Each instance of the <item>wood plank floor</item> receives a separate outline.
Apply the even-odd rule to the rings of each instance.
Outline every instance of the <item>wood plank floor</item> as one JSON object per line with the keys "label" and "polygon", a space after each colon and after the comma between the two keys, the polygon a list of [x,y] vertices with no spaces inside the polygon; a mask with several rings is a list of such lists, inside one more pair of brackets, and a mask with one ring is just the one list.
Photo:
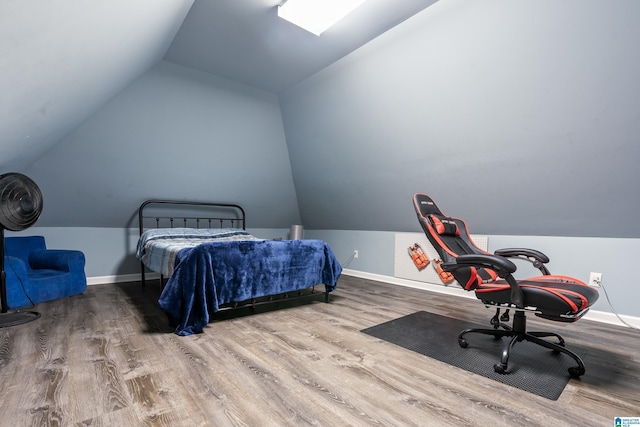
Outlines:
{"label": "wood plank floor", "polygon": [[155,304],[159,289],[152,283],[143,292],[138,283],[90,286],[83,295],[36,306],[42,317],[34,322],[0,330],[0,426],[12,426],[400,426],[612,426],[615,416],[640,416],[640,331],[582,320],[572,325],[530,321],[530,325],[555,330],[565,335],[568,347],[577,342],[589,352],[587,372],[580,380],[572,379],[556,402],[478,376],[361,333],[362,329],[421,310],[482,323],[493,314],[476,301],[351,277],[343,275],[330,303],[285,304],[276,310],[261,308],[248,316],[249,309],[222,316],[198,335],[181,338],[168,329],[164,315]]}

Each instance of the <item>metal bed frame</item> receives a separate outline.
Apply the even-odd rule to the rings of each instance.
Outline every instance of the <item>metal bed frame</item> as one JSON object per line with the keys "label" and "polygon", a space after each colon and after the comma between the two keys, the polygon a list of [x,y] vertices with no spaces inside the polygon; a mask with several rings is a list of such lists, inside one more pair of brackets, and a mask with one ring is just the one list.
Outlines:
{"label": "metal bed frame", "polygon": [[[236,204],[157,199],[152,199],[143,202],[138,209],[139,237],[148,229],[181,227],[190,228],[240,228],[246,231],[246,215],[244,210],[241,206]],[[236,302],[221,306],[221,310],[231,308],[240,308],[246,306],[256,306],[286,300],[291,300],[321,295],[314,287],[302,290],[252,299],[248,301]],[[146,286],[146,266],[141,262],[141,274],[142,286]],[[325,303],[329,302],[329,291],[323,291]],[[160,286],[164,286],[165,278],[160,274]],[[187,215],[180,214],[180,210],[195,213]]]}

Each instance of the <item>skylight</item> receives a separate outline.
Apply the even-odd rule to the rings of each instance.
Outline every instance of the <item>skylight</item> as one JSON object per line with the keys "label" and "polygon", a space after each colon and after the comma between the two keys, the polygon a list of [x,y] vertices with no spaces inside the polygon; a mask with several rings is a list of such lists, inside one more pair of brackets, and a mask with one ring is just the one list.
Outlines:
{"label": "skylight", "polygon": [[278,7],[278,16],[318,36],[365,2],[367,0],[287,0]]}

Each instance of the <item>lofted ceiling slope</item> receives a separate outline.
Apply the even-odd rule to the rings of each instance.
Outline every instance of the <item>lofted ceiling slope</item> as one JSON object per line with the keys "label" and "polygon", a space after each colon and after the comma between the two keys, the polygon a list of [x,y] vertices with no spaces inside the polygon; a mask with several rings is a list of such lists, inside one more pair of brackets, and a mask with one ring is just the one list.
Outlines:
{"label": "lofted ceiling slope", "polygon": [[3,0],[0,4],[0,97],[0,170],[4,173],[24,169],[89,117],[133,81],[161,60],[193,3],[193,0],[113,0],[102,2],[89,2],[78,0],[58,0],[54,2],[38,0]]}
{"label": "lofted ceiling slope", "polygon": [[19,171],[27,167],[117,95],[121,91],[162,59],[268,91],[276,93],[311,75],[435,2],[437,0],[371,0],[336,26],[317,37],[277,17],[278,0],[116,0],[106,2],[85,2],[77,0],[46,2],[39,0],[5,0],[0,5],[0,90],[3,95],[0,103],[0,172]]}
{"label": "lofted ceiling slope", "polygon": [[232,1],[196,0],[185,21],[166,54],[165,60],[233,80],[271,92],[277,93],[319,71],[434,3],[437,0],[369,0],[319,37],[277,17],[277,6],[283,0],[238,0]]}

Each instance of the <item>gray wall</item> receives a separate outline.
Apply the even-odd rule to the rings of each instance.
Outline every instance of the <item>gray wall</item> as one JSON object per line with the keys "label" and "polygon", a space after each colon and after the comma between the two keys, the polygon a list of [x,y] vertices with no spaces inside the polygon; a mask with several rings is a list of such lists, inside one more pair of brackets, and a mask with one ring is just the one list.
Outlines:
{"label": "gray wall", "polygon": [[472,219],[475,232],[483,234],[623,237],[640,237],[639,200],[640,120],[640,60],[637,43],[640,38],[640,1],[543,0],[530,2],[442,0],[334,64],[283,93],[280,99],[302,221],[311,228],[326,229],[412,231],[416,222],[410,199],[415,192],[430,193],[446,213]]}
{"label": "gray wall", "polygon": [[78,227],[121,227],[136,226],[131,221],[139,204],[147,198],[171,198],[241,203],[251,218],[250,227],[286,227],[300,221],[278,100],[275,95],[162,61],[129,87],[32,165],[25,173],[37,182],[43,193],[45,207],[37,226]]}

